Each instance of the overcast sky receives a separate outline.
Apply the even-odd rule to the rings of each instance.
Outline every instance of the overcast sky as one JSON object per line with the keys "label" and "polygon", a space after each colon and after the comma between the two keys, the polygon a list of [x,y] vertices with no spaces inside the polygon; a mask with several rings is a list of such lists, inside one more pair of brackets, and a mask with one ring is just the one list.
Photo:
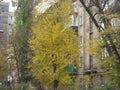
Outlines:
{"label": "overcast sky", "polygon": [[3,0],[3,2],[9,2],[10,3],[9,10],[10,12],[14,12],[16,8],[14,7],[12,7],[12,5],[11,0]]}

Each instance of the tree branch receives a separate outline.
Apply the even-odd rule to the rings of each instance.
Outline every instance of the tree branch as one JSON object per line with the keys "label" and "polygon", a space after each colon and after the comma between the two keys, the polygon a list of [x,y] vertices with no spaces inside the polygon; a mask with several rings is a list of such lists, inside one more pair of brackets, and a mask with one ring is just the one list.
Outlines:
{"label": "tree branch", "polygon": [[90,11],[90,9],[86,6],[84,1],[82,0],[80,0],[80,1],[87,12],[90,16],[95,25],[98,29],[99,32],[101,32],[99,25],[94,17]]}
{"label": "tree branch", "polygon": [[[112,52],[109,52],[110,48],[112,50],[119,62],[120,64],[120,56],[114,43],[113,40],[110,35],[106,35],[105,37],[102,37],[104,42],[106,43],[106,47],[107,49],[111,56],[112,54]],[[100,26],[95,18],[88,7],[86,5],[84,1],[85,0],[79,0],[83,6],[84,8],[87,12],[91,18],[93,22],[98,29],[99,32],[103,31],[101,30],[101,26]],[[106,18],[104,16],[103,21],[103,22],[105,26],[104,31],[109,25],[110,27],[110,21]],[[100,13],[100,14],[104,14],[103,10],[98,6],[100,5],[96,6],[98,5],[95,5],[98,9]],[[110,44],[106,42],[108,42],[109,40]],[[107,37],[107,41],[106,39]],[[95,2],[94,1],[94,3],[95,3]],[[104,20],[105,20],[105,21],[104,22]],[[109,47],[108,48],[108,46],[109,46]]]}

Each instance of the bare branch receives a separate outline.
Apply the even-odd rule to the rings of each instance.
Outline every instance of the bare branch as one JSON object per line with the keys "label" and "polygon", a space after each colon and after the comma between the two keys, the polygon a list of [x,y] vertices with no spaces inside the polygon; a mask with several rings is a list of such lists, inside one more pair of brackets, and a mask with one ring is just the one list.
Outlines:
{"label": "bare branch", "polygon": [[84,0],[80,0],[80,1],[87,12],[90,16],[95,25],[98,29],[99,32],[101,32],[100,27],[96,20],[90,11],[90,10],[85,4]]}
{"label": "bare branch", "polygon": [[109,0],[106,0],[103,5],[102,9],[103,11],[105,7],[108,1]]}

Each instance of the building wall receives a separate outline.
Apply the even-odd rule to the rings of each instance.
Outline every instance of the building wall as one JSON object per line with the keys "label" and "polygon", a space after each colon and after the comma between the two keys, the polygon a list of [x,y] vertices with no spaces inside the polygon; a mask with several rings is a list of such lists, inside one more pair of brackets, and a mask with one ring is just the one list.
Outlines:
{"label": "building wall", "polygon": [[[5,57],[6,57],[7,52],[6,51],[7,46],[8,42],[8,17],[9,7],[9,3],[1,2],[0,3],[0,54],[2,54],[4,58]],[[8,71],[6,69],[8,68],[4,69],[6,70],[2,72],[6,73],[4,76],[4,78],[0,78],[0,80],[5,81],[7,81],[7,73]],[[7,63],[7,59],[6,61],[2,61],[5,62],[6,62],[6,63],[4,63],[5,65],[3,66],[7,66]],[[2,59],[0,60],[4,60],[6,59]]]}
{"label": "building wall", "polygon": [[1,11],[0,16],[0,32],[1,30],[0,35],[1,35],[0,40],[0,52],[5,54],[6,52],[5,53],[6,46],[8,43],[8,16],[9,8],[9,4],[10,3],[0,2],[0,13]]}
{"label": "building wall", "polygon": [[[99,37],[99,33],[97,29],[90,19],[89,15],[87,13],[84,8],[79,1],[80,0],[77,0],[78,8],[79,6],[78,11],[78,33],[80,40],[81,44],[80,42],[81,50],[81,55],[80,60],[81,58],[81,64],[79,70],[80,82],[83,88],[84,87],[86,88],[91,87],[100,86],[106,84],[108,85],[108,81],[109,82],[108,78],[106,78],[104,74],[104,70],[102,68],[101,70],[100,64],[102,57],[101,55],[101,59],[99,56],[92,55],[91,53],[93,53],[93,50],[88,49],[91,47],[93,47],[95,48],[93,49],[98,49],[96,48],[90,43],[91,42],[94,44],[98,44],[95,41],[96,38]],[[117,12],[119,15],[118,7],[119,9],[119,5],[116,4],[119,3],[118,0],[109,0],[109,3],[106,4],[109,4],[105,6],[105,12],[108,13],[112,11],[112,13],[113,13]],[[117,18],[113,18],[111,21],[112,25],[117,27],[119,26],[118,21],[114,20]],[[93,5],[91,8],[91,11],[94,15],[97,10]],[[83,0],[86,1],[86,5],[89,5],[90,4],[89,0]],[[99,15],[97,16],[96,14],[96,20],[99,20]],[[106,55],[105,51],[108,52],[106,51],[107,50],[103,51],[103,55],[105,56]]]}
{"label": "building wall", "polygon": [[[90,47],[93,47],[91,43],[91,42],[94,43],[96,42],[94,42],[95,38],[97,38],[99,35],[99,33],[97,29],[93,23],[92,22],[88,14],[84,8],[79,1],[80,0],[76,0],[78,7],[78,34],[80,39],[81,55],[80,60],[81,62],[79,70],[79,76],[81,87],[91,87],[91,85],[100,85],[101,83],[101,73],[99,65],[100,60],[98,58],[91,54],[93,52],[90,49]],[[86,1],[89,5],[89,0],[87,0]],[[95,10],[94,6],[93,8],[92,8],[94,12]]]}
{"label": "building wall", "polygon": [[8,57],[7,55],[8,63],[8,68],[9,72],[8,76],[8,80],[10,83],[10,84],[14,86],[18,81],[17,69],[15,57],[14,59],[14,53],[13,40],[13,30],[15,25],[14,22],[14,12],[9,12],[8,15],[8,37],[9,35],[8,39],[9,43],[8,41],[7,49],[8,55],[7,53]]}
{"label": "building wall", "polygon": [[7,75],[4,77],[7,78],[3,81],[10,81],[14,79],[15,79],[15,83],[17,80],[17,76],[16,63],[14,57],[12,43],[12,31],[14,27],[14,12],[9,12],[9,3],[4,2],[0,2],[0,12],[1,10],[0,17],[0,53],[1,53],[6,57],[7,61],[7,63],[6,63],[8,67],[6,68],[8,68]]}

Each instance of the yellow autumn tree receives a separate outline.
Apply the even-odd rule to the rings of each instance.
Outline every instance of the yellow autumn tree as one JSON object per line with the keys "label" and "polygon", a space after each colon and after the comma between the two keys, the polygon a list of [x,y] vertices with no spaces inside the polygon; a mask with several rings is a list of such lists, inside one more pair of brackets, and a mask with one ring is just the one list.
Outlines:
{"label": "yellow autumn tree", "polygon": [[36,16],[34,21],[33,30],[33,36],[30,40],[30,46],[32,49],[34,53],[30,66],[32,69],[32,73],[39,82],[40,80],[41,85],[44,87],[49,87],[52,85],[54,85],[54,90],[56,90],[57,87],[66,84],[70,84],[72,80],[71,79],[69,72],[68,73],[66,69],[70,64],[75,70],[75,68],[77,69],[78,68],[80,51],[78,37],[70,27],[70,16],[73,12],[72,1],[70,0],[58,0],[60,1],[56,3],[52,6],[45,12],[42,14],[34,15]]}
{"label": "yellow autumn tree", "polygon": [[7,60],[3,54],[0,54],[0,80],[4,81],[5,80],[7,79],[7,73],[8,75],[7,70]]}

